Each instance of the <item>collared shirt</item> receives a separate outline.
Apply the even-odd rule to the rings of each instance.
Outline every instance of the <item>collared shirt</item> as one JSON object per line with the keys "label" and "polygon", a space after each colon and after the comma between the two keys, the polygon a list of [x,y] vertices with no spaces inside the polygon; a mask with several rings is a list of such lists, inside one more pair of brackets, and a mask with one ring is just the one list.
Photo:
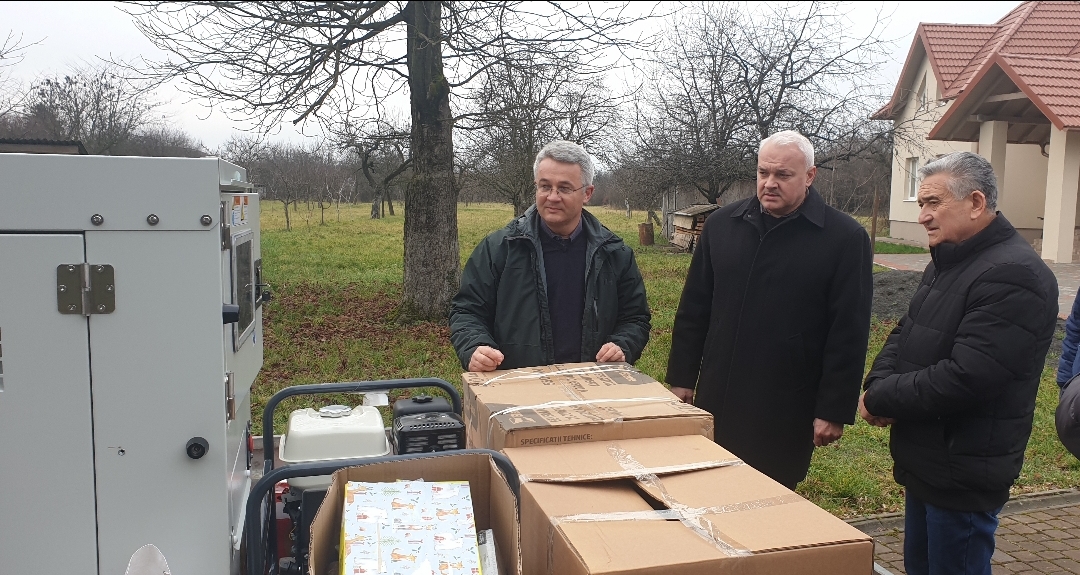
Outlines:
{"label": "collared shirt", "polygon": [[540,218],[540,229],[551,238],[555,238],[573,241],[583,232],[583,225],[582,220],[580,217],[577,226],[567,239],[557,234],[552,230],[550,228],[542,218]]}

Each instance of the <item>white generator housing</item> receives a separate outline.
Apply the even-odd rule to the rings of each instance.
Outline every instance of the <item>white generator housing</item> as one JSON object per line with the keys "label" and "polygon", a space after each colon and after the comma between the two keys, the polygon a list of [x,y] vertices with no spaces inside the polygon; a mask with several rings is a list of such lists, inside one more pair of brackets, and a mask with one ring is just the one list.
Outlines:
{"label": "white generator housing", "polygon": [[[70,575],[123,575],[132,554],[146,543],[159,547],[174,575],[213,575],[237,572],[245,501],[250,485],[248,462],[250,387],[263,363],[258,194],[251,194],[245,170],[215,158],[202,159],[0,154],[0,573],[64,573]],[[201,437],[209,447],[200,458],[198,448],[187,448]]]}

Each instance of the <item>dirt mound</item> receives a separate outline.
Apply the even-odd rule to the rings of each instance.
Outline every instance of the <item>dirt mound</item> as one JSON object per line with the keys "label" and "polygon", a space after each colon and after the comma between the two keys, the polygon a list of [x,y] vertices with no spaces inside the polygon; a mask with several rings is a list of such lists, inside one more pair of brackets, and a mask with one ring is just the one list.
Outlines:
{"label": "dirt mound", "polygon": [[922,278],[922,272],[891,270],[874,274],[874,290],[872,310],[872,314],[879,319],[891,319],[898,320],[906,313],[911,299],[917,290]]}

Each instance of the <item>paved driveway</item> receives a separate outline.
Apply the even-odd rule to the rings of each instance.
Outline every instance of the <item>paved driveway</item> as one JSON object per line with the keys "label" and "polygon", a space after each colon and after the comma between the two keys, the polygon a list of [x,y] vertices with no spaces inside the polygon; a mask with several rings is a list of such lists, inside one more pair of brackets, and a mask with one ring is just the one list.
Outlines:
{"label": "paved driveway", "polygon": [[[1052,575],[1080,573],[1080,493],[1074,489],[1019,497],[1007,503],[1000,517],[1000,525],[996,535],[996,550],[992,560],[994,575],[1021,573]],[[854,525],[875,538],[876,575],[904,575],[902,552],[903,541],[902,516],[893,515],[853,521]]]}
{"label": "paved driveway", "polygon": [[[1080,287],[1080,263],[1063,264],[1047,263],[1057,278],[1059,287],[1059,317],[1064,320],[1071,310],[1072,304]],[[930,254],[880,254],[875,256],[875,263],[892,269],[922,272],[930,261]]]}

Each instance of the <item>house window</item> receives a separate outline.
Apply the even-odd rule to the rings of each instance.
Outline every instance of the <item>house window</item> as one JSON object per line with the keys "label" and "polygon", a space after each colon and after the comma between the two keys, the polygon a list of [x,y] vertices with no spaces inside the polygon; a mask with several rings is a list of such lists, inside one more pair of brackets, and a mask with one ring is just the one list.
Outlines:
{"label": "house window", "polygon": [[906,200],[915,200],[918,187],[918,183],[917,179],[919,167],[919,157],[909,157],[906,162],[907,174],[907,191]]}

